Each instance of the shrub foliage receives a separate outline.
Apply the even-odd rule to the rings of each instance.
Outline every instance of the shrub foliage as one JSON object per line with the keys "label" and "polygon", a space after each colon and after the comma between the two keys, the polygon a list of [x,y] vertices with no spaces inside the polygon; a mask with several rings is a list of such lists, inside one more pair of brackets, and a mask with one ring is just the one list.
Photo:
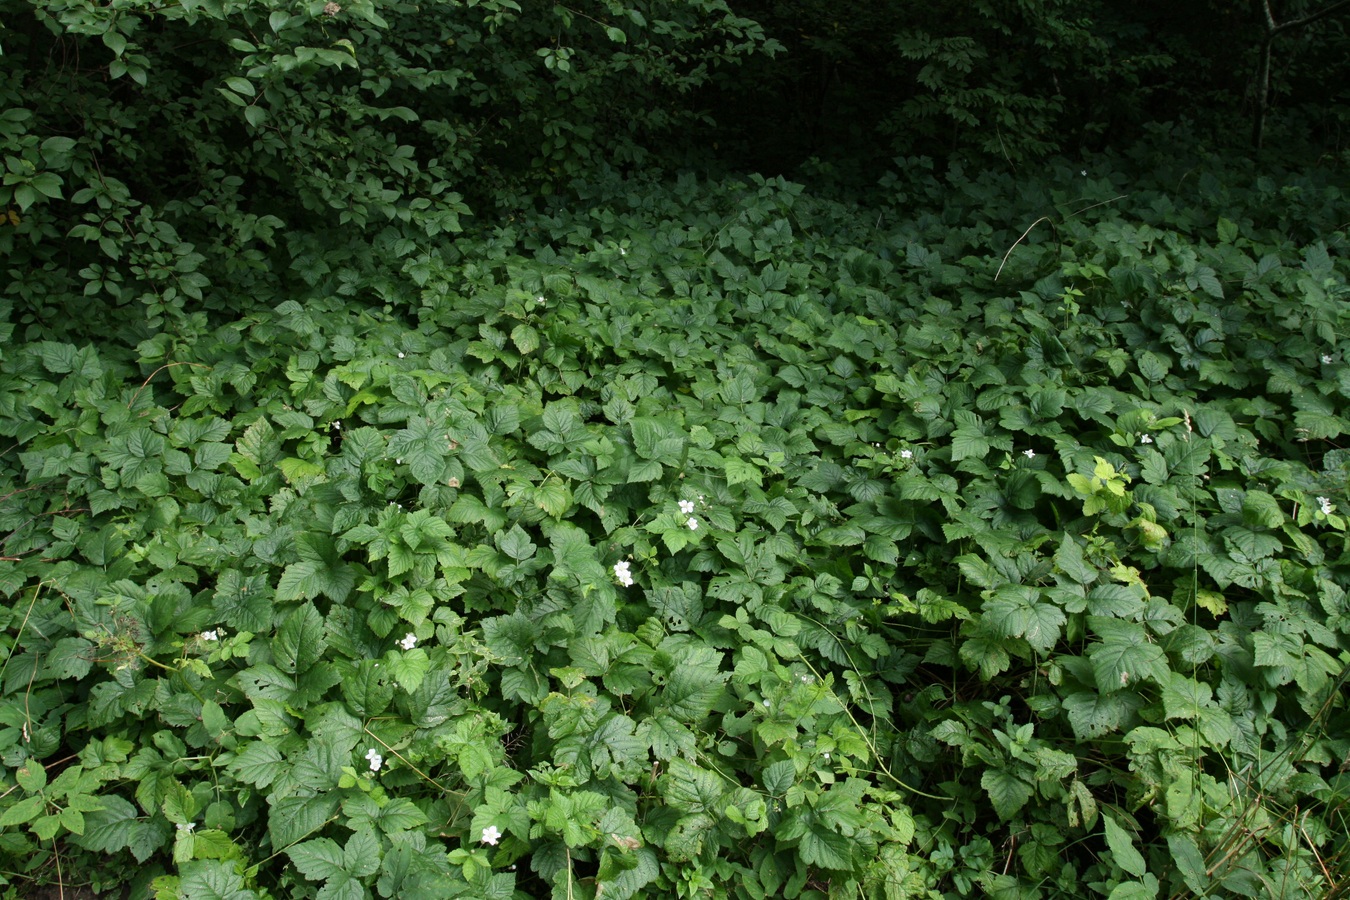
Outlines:
{"label": "shrub foliage", "polygon": [[881,188],[892,201],[865,209],[812,197],[785,180],[593,180],[572,186],[573,201],[470,236],[337,262],[318,237],[296,232],[289,290],[236,299],[231,314],[183,310],[170,330],[114,315],[97,343],[36,319],[9,329],[0,360],[3,493],[0,851],[13,889],[75,876],[160,897],[654,898],[1327,896],[1347,883],[1350,622],[1347,558],[1347,259],[1343,192],[1319,174],[1258,175],[1246,164],[1209,160],[1201,176],[1160,167],[1154,182],[1055,163],[1034,183],[910,162]]}

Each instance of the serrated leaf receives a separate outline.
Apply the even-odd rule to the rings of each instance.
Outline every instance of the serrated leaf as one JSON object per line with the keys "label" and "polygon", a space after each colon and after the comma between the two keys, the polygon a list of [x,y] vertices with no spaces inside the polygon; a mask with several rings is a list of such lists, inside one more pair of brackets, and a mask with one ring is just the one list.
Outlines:
{"label": "serrated leaf", "polygon": [[1114,887],[1106,900],[1157,900],[1157,890],[1139,882],[1123,882]]}
{"label": "serrated leaf", "polygon": [[258,894],[245,887],[242,875],[238,872],[234,861],[208,860],[194,860],[180,865],[181,878],[178,890],[180,896],[190,897],[194,900],[257,900]]}
{"label": "serrated leaf", "polygon": [[92,852],[110,854],[130,847],[138,827],[138,811],[134,805],[124,798],[114,795],[105,795],[98,798],[103,808],[88,812],[84,820],[85,832],[73,841],[80,846]]}
{"label": "serrated leaf", "polygon": [[511,333],[511,339],[521,354],[528,355],[540,347],[540,340],[538,332],[528,325],[522,323],[516,326]]}
{"label": "serrated leaf", "polygon": [[795,766],[791,760],[781,760],[768,766],[764,769],[761,777],[765,788],[772,796],[779,797],[784,795],[796,780]]}
{"label": "serrated leaf", "polygon": [[981,784],[988,793],[995,811],[1004,822],[1012,819],[1035,793],[1033,787],[1021,778],[1001,768],[989,768],[981,776]]}
{"label": "serrated leaf", "polygon": [[372,875],[379,870],[381,855],[380,841],[369,828],[357,828],[348,840],[343,851],[343,869],[354,878],[362,878]]}
{"label": "serrated leaf", "polygon": [[330,838],[318,838],[295,845],[285,851],[298,871],[310,880],[323,881],[338,876],[345,876],[343,850]]}
{"label": "serrated leaf", "polygon": [[262,788],[266,788],[289,768],[278,749],[271,744],[256,740],[247,742],[230,762],[228,768],[235,777],[244,782]]}
{"label": "serrated leaf", "polygon": [[446,463],[450,450],[450,438],[444,425],[425,417],[416,417],[409,420],[408,426],[395,434],[389,444],[388,453],[404,460],[414,478],[423,485],[438,485],[446,468]]}
{"label": "serrated leaf", "polygon": [[276,664],[282,671],[291,674],[306,671],[321,658],[327,646],[322,616],[312,604],[308,603],[292,611],[280,627],[272,644],[273,653]]}
{"label": "serrated leaf", "polygon": [[801,859],[809,865],[821,866],[828,869],[847,870],[851,868],[851,854],[854,843],[845,836],[818,826],[807,829],[800,842]]}
{"label": "serrated leaf", "polygon": [[1118,823],[1110,812],[1103,811],[1101,815],[1104,828],[1106,842],[1116,864],[1126,872],[1137,877],[1142,877],[1147,871],[1145,860],[1136,848],[1132,836]]}
{"label": "serrated leaf", "polygon": [[29,823],[45,809],[45,799],[40,795],[32,795],[18,801],[0,813],[0,827],[9,827]]}
{"label": "serrated leaf", "polygon": [[1125,693],[1103,694],[1083,691],[1071,694],[1062,701],[1072,728],[1080,741],[1091,740],[1121,729],[1139,705],[1137,695]]}
{"label": "serrated leaf", "polygon": [[1209,685],[1195,680],[1174,671],[1163,686],[1162,695],[1166,719],[1189,719],[1197,717],[1212,702],[1213,692]]}
{"label": "serrated leaf", "polygon": [[274,847],[284,848],[299,842],[320,828],[337,808],[338,800],[335,796],[326,793],[309,796],[296,796],[285,798],[273,804],[268,816],[268,826]]}
{"label": "serrated leaf", "polygon": [[1092,626],[1104,639],[1103,643],[1094,645],[1089,651],[1095,683],[1100,693],[1107,694],[1127,688],[1145,679],[1161,682],[1165,681],[1169,672],[1163,650],[1150,642],[1141,625],[1093,616],[1090,620]]}
{"label": "serrated leaf", "polygon": [[430,669],[430,659],[426,652],[420,648],[404,651],[390,651],[383,660],[389,674],[405,692],[411,694],[417,691]]}
{"label": "serrated leaf", "polygon": [[527,560],[534,556],[537,548],[522,528],[518,524],[513,526],[510,530],[498,536],[497,541],[498,548],[507,556],[519,562]]}
{"label": "serrated leaf", "polygon": [[694,733],[667,713],[659,712],[641,720],[636,731],[639,738],[651,746],[653,754],[660,760],[669,760],[679,755],[690,757],[696,753],[697,741]]}

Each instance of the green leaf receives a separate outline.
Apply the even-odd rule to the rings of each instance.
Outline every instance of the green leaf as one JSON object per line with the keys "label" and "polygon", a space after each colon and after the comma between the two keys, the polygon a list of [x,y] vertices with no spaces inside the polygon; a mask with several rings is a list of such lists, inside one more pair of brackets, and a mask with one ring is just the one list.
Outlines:
{"label": "green leaf", "polygon": [[1104,695],[1130,687],[1145,679],[1163,683],[1167,678],[1169,672],[1162,649],[1151,643],[1143,627],[1134,623],[1093,616],[1089,620],[1091,627],[1106,640],[1088,649],[1097,688]]}
{"label": "green leaf", "polygon": [[1012,819],[1032,797],[1034,790],[1031,785],[1019,777],[1002,768],[989,768],[981,776],[981,784],[988,793],[995,811],[1004,822]]}
{"label": "green leaf", "polygon": [[721,779],[714,773],[699,767],[681,758],[673,759],[663,779],[665,799],[673,808],[683,813],[715,813],[724,791],[724,785]]}
{"label": "green leaf", "polygon": [[33,795],[20,800],[0,813],[0,827],[10,827],[30,822],[45,809],[45,799],[40,795]]}
{"label": "green leaf", "polygon": [[321,659],[327,644],[324,633],[323,618],[313,604],[307,603],[291,612],[279,629],[272,645],[276,665],[284,672],[291,674],[307,671],[314,663]]}
{"label": "green leaf", "polygon": [[295,845],[285,851],[298,871],[310,880],[322,881],[337,877],[346,877],[343,850],[333,840],[326,838],[319,838]]}
{"label": "green leaf", "polygon": [[181,878],[179,885],[180,896],[191,897],[195,900],[258,900],[258,895],[244,886],[243,877],[237,870],[236,861],[201,860],[183,863],[180,868]]}
{"label": "green leaf", "polygon": [[1148,350],[1144,350],[1137,353],[1136,357],[1140,374],[1148,381],[1155,384],[1162,382],[1167,375],[1170,368],[1170,363],[1167,358]]}
{"label": "green leaf", "polygon": [[1187,835],[1172,834],[1167,836],[1167,843],[1171,858],[1189,889],[1199,895],[1206,895],[1210,890],[1210,879],[1204,859],[1193,838]]}
{"label": "green leaf", "polygon": [[412,694],[417,691],[430,669],[430,659],[426,652],[420,648],[404,651],[391,651],[383,658],[390,675],[406,693]]}
{"label": "green leaf", "polygon": [[784,795],[793,784],[796,778],[795,767],[791,760],[781,760],[766,767],[762,773],[762,781],[766,790],[773,796],[780,797]]}
{"label": "green leaf", "polygon": [[294,796],[283,799],[273,804],[268,817],[268,826],[274,847],[287,848],[305,838],[322,827],[337,807],[338,799],[328,793],[309,796]]}
{"label": "green leaf", "polygon": [[1108,896],[1106,900],[1154,900],[1157,896],[1156,881],[1154,887],[1150,888],[1145,884],[1137,882],[1124,882],[1116,885]]}
{"label": "green leaf", "polygon": [[408,426],[395,434],[390,440],[388,452],[404,460],[414,478],[423,485],[438,485],[446,470],[446,464],[450,449],[450,438],[444,425],[425,417],[416,417],[409,420]]}
{"label": "green leaf", "polygon": [[[366,878],[379,870],[381,858],[381,847],[379,839],[370,828],[357,828],[347,842],[343,851],[343,869],[355,878]],[[366,896],[363,890],[360,895]]]}
{"label": "green leaf", "polygon": [[1078,739],[1084,741],[1091,740],[1121,729],[1141,703],[1136,695],[1119,693],[1111,694],[1097,694],[1092,692],[1082,691],[1069,694],[1062,702],[1068,714],[1070,724]]}
{"label": "green leaf", "polygon": [[138,812],[135,806],[124,798],[114,795],[104,795],[99,798],[102,808],[88,813],[85,817],[85,832],[73,841],[90,852],[110,854],[129,848],[137,832],[138,825],[145,828],[145,823],[138,822]]}
{"label": "green leaf", "polygon": [[235,76],[224,78],[224,83],[232,90],[240,94],[253,97],[256,93],[256,89],[252,83],[246,78]]}
{"label": "green leaf", "polygon": [[235,777],[244,782],[264,789],[283,774],[288,767],[281,754],[273,745],[260,741],[248,741],[229,764],[228,769]]}
{"label": "green leaf", "polygon": [[1126,872],[1137,877],[1142,877],[1147,871],[1146,862],[1135,846],[1132,836],[1117,822],[1111,813],[1103,810],[1101,814],[1107,844],[1117,865]]}
{"label": "green leaf", "polygon": [[1172,672],[1163,686],[1162,697],[1166,719],[1195,719],[1212,701],[1213,692],[1209,685],[1195,680],[1177,672]]}
{"label": "green leaf", "polygon": [[964,410],[959,410],[953,415],[957,426],[951,437],[951,459],[955,462],[968,458],[983,458],[991,448],[991,444],[985,434],[983,421],[979,416]]}
{"label": "green leaf", "polygon": [[802,837],[800,843],[801,858],[805,863],[830,869],[848,871],[852,865],[852,856],[853,842],[843,835],[814,824]]}
{"label": "green leaf", "polygon": [[510,558],[519,562],[534,557],[537,547],[518,524],[505,533],[498,536],[497,541],[498,548]]}

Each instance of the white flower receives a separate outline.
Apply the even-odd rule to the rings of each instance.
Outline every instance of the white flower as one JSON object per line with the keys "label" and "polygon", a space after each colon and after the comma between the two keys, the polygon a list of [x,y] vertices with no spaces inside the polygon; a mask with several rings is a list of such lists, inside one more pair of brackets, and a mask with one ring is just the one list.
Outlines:
{"label": "white flower", "polygon": [[1324,364],[1331,364],[1333,360],[1332,356],[1328,354],[1323,354],[1321,357],[1321,362]]}
{"label": "white flower", "polygon": [[1149,444],[1153,443],[1153,438],[1149,434],[1145,433],[1140,436],[1140,444]]}
{"label": "white flower", "polygon": [[626,249],[620,247],[619,251],[621,256],[626,256]]}
{"label": "white flower", "polygon": [[634,582],[631,573],[628,561],[620,561],[614,565],[613,571],[616,578],[624,587],[631,586]]}
{"label": "white flower", "polygon": [[769,708],[771,705],[770,700],[766,699],[762,701],[764,707]]}
{"label": "white flower", "polygon": [[687,527],[692,531],[697,530],[699,526],[697,519],[690,517],[686,523]]}
{"label": "white flower", "polygon": [[901,458],[908,460],[913,458],[913,454],[912,450],[908,449],[903,449],[900,453]]}
{"label": "white flower", "polygon": [[375,772],[379,771],[383,762],[383,758],[375,748],[369,748],[365,756],[369,763],[370,771]]}
{"label": "white flower", "polygon": [[201,637],[202,640],[212,642],[217,641],[219,637],[218,631],[214,630],[202,632]]}
{"label": "white flower", "polygon": [[544,297],[541,295],[536,297],[537,304],[542,305],[546,302]]}
{"label": "white flower", "polygon": [[405,354],[401,351],[396,355],[401,359],[405,358]]}
{"label": "white flower", "polygon": [[1028,459],[1034,459],[1035,455],[1035,451],[1032,449],[1028,449],[1023,451],[1023,455]]}
{"label": "white flower", "polygon": [[416,636],[412,633],[407,633],[403,639],[399,643],[404,650],[411,650],[416,646],[417,640]]}
{"label": "white flower", "polygon": [[176,827],[178,831],[186,832],[190,833],[194,831],[195,827],[195,823],[189,822],[187,823],[178,823]]}
{"label": "white flower", "polygon": [[829,761],[831,757],[829,752],[825,752],[822,754],[825,761]]}
{"label": "white flower", "polygon": [[1317,499],[1321,512],[1325,515],[1331,515],[1335,507],[1328,497],[1318,497]]}
{"label": "white flower", "polygon": [[684,500],[680,500],[679,503],[680,512],[687,516],[693,513],[695,506],[694,501]]}
{"label": "white flower", "polygon": [[482,843],[494,846],[498,844],[502,834],[495,825],[483,830],[481,838]]}
{"label": "white flower", "polygon": [[1086,169],[1082,170],[1081,170],[1080,174],[1085,177],[1086,177],[1088,173]]}

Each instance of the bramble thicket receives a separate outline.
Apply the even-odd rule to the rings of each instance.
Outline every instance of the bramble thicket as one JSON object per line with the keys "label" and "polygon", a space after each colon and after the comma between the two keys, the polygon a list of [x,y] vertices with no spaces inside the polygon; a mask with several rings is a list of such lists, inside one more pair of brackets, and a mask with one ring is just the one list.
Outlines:
{"label": "bramble thicket", "polygon": [[88,896],[205,900],[824,898],[1342,898],[1350,896],[1350,690],[1350,344],[1350,1],[876,3],[846,9],[823,0],[589,0],[553,5],[494,0],[0,0],[0,766],[0,898]]}

